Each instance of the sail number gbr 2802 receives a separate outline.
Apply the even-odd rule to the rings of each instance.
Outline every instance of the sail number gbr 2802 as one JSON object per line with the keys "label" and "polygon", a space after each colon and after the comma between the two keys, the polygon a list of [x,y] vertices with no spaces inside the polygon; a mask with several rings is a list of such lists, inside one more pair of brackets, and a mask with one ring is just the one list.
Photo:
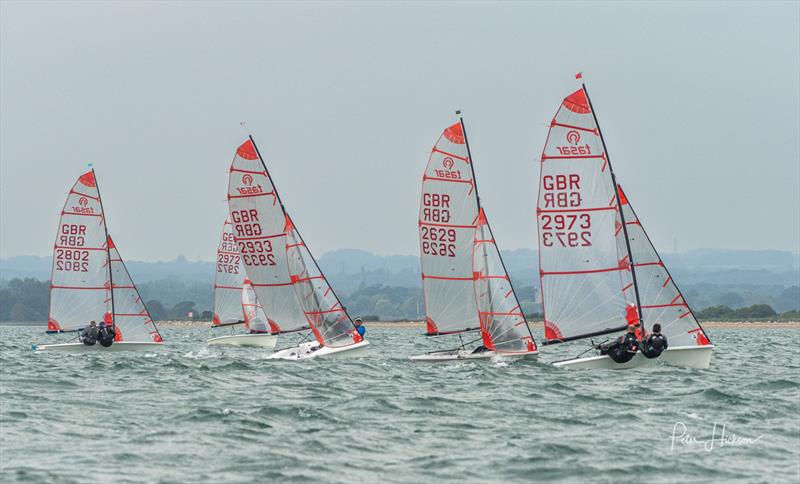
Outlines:
{"label": "sail number gbr 2802", "polygon": [[230,212],[240,254],[245,265],[250,266],[276,266],[275,257],[272,243],[263,234],[263,230],[260,224],[259,219],[258,211],[254,209],[244,209]]}
{"label": "sail number gbr 2802", "polygon": [[86,226],[82,224],[61,224],[55,252],[55,270],[59,271],[88,272],[89,254],[89,250],[80,250],[85,246]]}
{"label": "sail number gbr 2802", "polygon": [[[582,201],[580,190],[581,177],[577,174],[568,174],[564,175],[546,175],[542,177],[542,195],[543,205],[540,209],[556,212],[556,213],[540,213],[540,231],[543,247],[563,247],[570,248],[591,246],[591,230],[592,222],[590,213],[569,213],[569,211],[580,209]],[[565,213],[558,213],[562,208]]]}

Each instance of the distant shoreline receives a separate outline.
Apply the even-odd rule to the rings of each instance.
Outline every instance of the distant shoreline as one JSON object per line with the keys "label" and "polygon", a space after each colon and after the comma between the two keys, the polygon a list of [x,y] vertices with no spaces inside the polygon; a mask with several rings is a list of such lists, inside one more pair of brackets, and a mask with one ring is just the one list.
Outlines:
{"label": "distant shoreline", "polygon": [[[800,329],[800,321],[788,321],[784,322],[772,321],[733,322],[729,321],[707,321],[701,323],[704,328],[719,329]],[[422,329],[426,324],[422,321],[365,321],[366,328],[383,329]],[[173,329],[194,329],[211,328],[211,323],[207,321],[163,321],[157,322],[158,328]],[[0,322],[0,326],[47,326],[41,322]],[[529,326],[533,329],[543,329],[543,322],[530,322]]]}

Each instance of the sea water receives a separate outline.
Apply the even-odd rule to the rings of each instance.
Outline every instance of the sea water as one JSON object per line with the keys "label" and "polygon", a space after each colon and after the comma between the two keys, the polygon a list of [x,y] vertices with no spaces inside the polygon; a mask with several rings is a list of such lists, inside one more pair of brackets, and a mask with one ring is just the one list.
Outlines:
{"label": "sea water", "polygon": [[708,371],[661,366],[628,371],[566,371],[547,364],[586,349],[586,342],[543,348],[539,361],[413,364],[408,356],[458,344],[457,337],[426,338],[416,329],[372,329],[366,334],[372,345],[366,357],[349,360],[291,362],[266,360],[267,349],[205,347],[208,329],[164,329],[164,352],[73,355],[31,352],[31,343],[50,339],[37,327],[0,327],[0,461],[2,482],[414,482],[518,482],[529,481],[596,482],[644,481],[649,482],[800,482],[800,355],[796,330],[710,329],[716,349]]}

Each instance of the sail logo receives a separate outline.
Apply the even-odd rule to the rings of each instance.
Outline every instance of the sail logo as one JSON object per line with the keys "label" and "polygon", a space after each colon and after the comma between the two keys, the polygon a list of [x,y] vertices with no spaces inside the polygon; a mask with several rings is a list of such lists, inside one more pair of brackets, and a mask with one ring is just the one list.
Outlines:
{"label": "sail logo", "polygon": [[89,202],[87,197],[81,196],[78,200],[78,206],[72,207],[74,212],[78,214],[93,214],[93,208],[88,207]]}
{"label": "sail logo", "polygon": [[571,130],[566,133],[566,140],[569,146],[557,146],[556,148],[560,155],[564,156],[579,155],[592,155],[591,149],[588,144],[580,145],[579,144],[581,140],[581,136],[579,132],[575,130]]}
{"label": "sail logo", "polygon": [[453,170],[453,168],[455,163],[452,157],[445,157],[442,161],[442,165],[445,169],[434,169],[436,177],[440,179],[453,180],[457,180],[462,178],[460,170]]}
{"label": "sail logo", "polygon": [[247,186],[243,187],[236,187],[240,195],[248,195],[259,194],[264,193],[262,188],[260,184],[253,186],[254,179],[252,175],[248,174],[244,174],[242,177],[242,183]]}

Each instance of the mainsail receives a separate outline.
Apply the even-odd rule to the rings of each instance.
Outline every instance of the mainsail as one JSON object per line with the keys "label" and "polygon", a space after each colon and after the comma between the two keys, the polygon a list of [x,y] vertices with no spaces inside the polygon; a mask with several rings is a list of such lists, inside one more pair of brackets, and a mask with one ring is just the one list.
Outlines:
{"label": "mainsail", "polygon": [[445,130],[432,150],[423,180],[422,197],[419,216],[419,231],[421,248],[422,276],[428,335],[457,333],[470,330],[480,329],[483,345],[489,350],[504,353],[527,353],[536,351],[536,346],[504,265],[484,211],[480,206],[473,166],[463,122],[459,121]]}
{"label": "mainsail", "polygon": [[629,256],[624,243],[624,233],[611,170],[601,137],[586,94],[583,87],[566,97],[552,121],[541,161],[539,196],[537,209],[541,290],[544,313],[546,342],[574,339],[624,330],[626,326],[626,315],[630,316],[629,304],[636,304]]}
{"label": "mainsail", "polygon": [[107,240],[113,284],[114,325],[116,332],[115,341],[138,342],[151,342],[162,343],[162,338],[145,305],[110,235]]}
{"label": "mainsail", "polygon": [[627,230],[631,250],[637,273],[637,283],[639,290],[643,318],[649,330],[654,324],[659,323],[671,346],[709,345],[710,341],[676,284],[649,238],[627,197],[619,185],[619,198],[628,230]]}
{"label": "mainsail", "polygon": [[241,293],[245,278],[244,271],[241,265],[241,258],[232,231],[232,225],[228,217],[224,224],[217,252],[216,271],[214,289],[214,306],[212,327],[242,323]]}
{"label": "mainsail", "polygon": [[91,320],[110,322],[112,313],[111,278],[108,261],[107,233],[102,203],[93,170],[81,175],[70,191],[62,210],[54,247],[50,292],[50,306],[48,322],[48,332],[77,331],[87,326]]}
{"label": "mainsail", "polygon": [[250,139],[237,148],[230,170],[228,200],[233,232],[242,263],[259,301],[266,309],[271,332],[276,333],[296,331],[308,328],[308,322],[296,297],[288,265],[286,215],[270,177]]}
{"label": "mainsail", "polygon": [[254,290],[249,280],[245,278],[241,290],[241,311],[244,316],[244,323],[246,328],[253,332],[264,333],[268,332],[267,323],[267,318],[263,309],[257,298]]}
{"label": "mainsail", "polygon": [[450,334],[479,329],[480,325],[475,297],[473,266],[473,252],[475,232],[478,215],[478,203],[468,151],[462,126],[460,122],[446,128],[433,148],[423,178],[419,217],[419,230],[422,282],[428,335]]}

